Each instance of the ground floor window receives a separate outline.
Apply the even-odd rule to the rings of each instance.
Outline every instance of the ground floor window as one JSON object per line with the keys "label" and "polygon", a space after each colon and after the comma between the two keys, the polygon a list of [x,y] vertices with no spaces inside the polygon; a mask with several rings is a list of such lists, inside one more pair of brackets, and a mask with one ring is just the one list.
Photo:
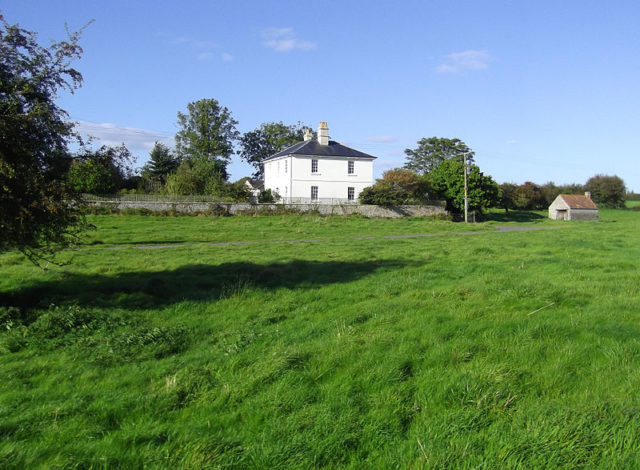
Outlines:
{"label": "ground floor window", "polygon": [[311,200],[316,201],[318,198],[318,187],[316,186],[311,186]]}
{"label": "ground floor window", "polygon": [[353,201],[355,197],[355,188],[353,187],[348,187],[347,199],[350,201]]}

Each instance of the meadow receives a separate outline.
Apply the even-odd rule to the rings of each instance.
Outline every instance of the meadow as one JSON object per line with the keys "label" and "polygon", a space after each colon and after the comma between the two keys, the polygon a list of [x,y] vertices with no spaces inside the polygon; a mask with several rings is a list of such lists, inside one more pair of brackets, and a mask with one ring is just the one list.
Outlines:
{"label": "meadow", "polygon": [[[469,225],[428,219],[381,220],[347,217],[289,216],[212,218],[204,217],[91,216],[95,228],[78,247],[58,253],[58,265],[33,266],[18,253],[0,254],[0,461],[3,468],[389,468],[638,468],[640,459],[640,212],[602,209],[600,222],[559,222],[547,220],[544,213],[493,213],[487,222]],[[528,227],[536,230],[497,232],[499,225]]]}

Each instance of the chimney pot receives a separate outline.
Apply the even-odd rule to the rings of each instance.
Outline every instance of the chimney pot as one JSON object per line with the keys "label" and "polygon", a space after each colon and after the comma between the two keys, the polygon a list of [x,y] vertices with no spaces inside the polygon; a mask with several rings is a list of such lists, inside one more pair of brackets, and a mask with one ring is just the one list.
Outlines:
{"label": "chimney pot", "polygon": [[317,135],[318,143],[321,145],[328,145],[329,143],[329,131],[328,126],[326,121],[322,121],[319,125]]}
{"label": "chimney pot", "polygon": [[591,199],[591,192],[587,191],[586,193],[585,191],[585,196],[590,199]]}
{"label": "chimney pot", "polygon": [[305,142],[311,140],[313,136],[310,130],[310,129],[307,128],[305,131],[303,139]]}

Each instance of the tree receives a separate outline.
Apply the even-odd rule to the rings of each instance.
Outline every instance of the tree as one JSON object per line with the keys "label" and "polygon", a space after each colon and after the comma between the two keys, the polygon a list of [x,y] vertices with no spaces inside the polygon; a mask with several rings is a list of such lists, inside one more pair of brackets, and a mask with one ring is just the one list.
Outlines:
{"label": "tree", "polygon": [[561,194],[559,187],[552,182],[548,182],[540,187],[545,203],[546,207],[552,204],[552,203],[559,194]]}
{"label": "tree", "polygon": [[271,122],[262,124],[258,129],[244,133],[240,139],[240,144],[241,148],[240,157],[255,168],[253,178],[259,179],[263,179],[264,173],[262,162],[264,159],[278,152],[303,140],[305,130],[307,127],[299,121],[296,125],[286,125],[281,122]]}
{"label": "tree", "polygon": [[548,205],[542,191],[541,187],[531,182],[527,181],[516,188],[514,201],[516,208],[524,210],[536,210],[545,209]]}
{"label": "tree", "polygon": [[376,180],[374,185],[366,188],[361,192],[359,198],[361,203],[388,206],[418,203],[425,201],[427,193],[425,181],[421,179],[412,171],[404,169],[392,169],[384,172],[382,178]]}
{"label": "tree", "polygon": [[133,158],[130,152],[123,143],[119,147],[101,146],[97,151],[85,150],[75,157],[67,175],[67,183],[74,193],[107,194],[113,193],[123,187],[125,181],[131,177],[131,165]]}
{"label": "tree", "polygon": [[442,161],[458,157],[462,158],[463,154],[467,154],[467,163],[473,163],[475,153],[463,142],[456,138],[453,139],[435,137],[423,138],[417,142],[418,146],[416,149],[404,149],[408,159],[403,167],[419,174],[427,174],[434,170],[438,165]]}
{"label": "tree", "polygon": [[[460,212],[464,211],[464,163],[458,159],[449,159],[441,162],[431,173],[434,190],[447,201],[447,209]],[[497,205],[500,199],[500,189],[496,182],[489,176],[484,175],[477,165],[470,165],[468,175],[468,193],[469,209],[481,211],[489,207]]]}
{"label": "tree", "polygon": [[177,195],[203,195],[224,196],[226,193],[226,181],[216,161],[201,158],[194,161],[190,160],[183,160],[178,167],[175,173],[170,174],[167,178],[165,189],[168,194]]}
{"label": "tree", "polygon": [[613,208],[623,208],[625,205],[626,188],[623,180],[619,176],[595,175],[587,181],[584,188],[591,193],[591,198],[598,204],[604,207]]}
{"label": "tree", "polygon": [[510,209],[516,209],[516,203],[515,201],[516,197],[516,191],[518,187],[515,183],[504,183],[500,185],[500,201],[499,206],[504,209],[507,215]]}
{"label": "tree", "polygon": [[66,173],[71,163],[68,143],[77,136],[66,112],[54,103],[60,91],[72,92],[82,84],[82,75],[70,63],[81,56],[82,50],[78,43],[81,31],[68,34],[67,40],[52,43],[49,47],[39,45],[35,33],[7,23],[0,14],[0,252],[10,249],[18,249],[35,262],[53,253],[55,248],[70,245],[85,226],[77,200],[64,183]]}
{"label": "tree", "polygon": [[409,196],[415,198],[423,198],[426,194],[425,182],[419,178],[417,174],[410,170],[399,168],[391,169],[384,172],[380,181],[387,182],[393,186],[406,191]]}
{"label": "tree", "polygon": [[142,174],[144,178],[147,178],[164,184],[168,175],[176,170],[179,164],[178,160],[173,154],[169,147],[162,143],[156,141],[153,148],[150,153],[150,160],[142,167]]}
{"label": "tree", "polygon": [[178,113],[178,124],[180,128],[175,137],[176,143],[176,148],[179,158],[193,161],[200,160],[206,160],[214,163],[225,181],[228,177],[226,169],[233,153],[234,142],[238,139],[239,133],[236,128],[238,123],[232,116],[227,107],[221,107],[216,99],[201,99],[187,105],[188,114]]}

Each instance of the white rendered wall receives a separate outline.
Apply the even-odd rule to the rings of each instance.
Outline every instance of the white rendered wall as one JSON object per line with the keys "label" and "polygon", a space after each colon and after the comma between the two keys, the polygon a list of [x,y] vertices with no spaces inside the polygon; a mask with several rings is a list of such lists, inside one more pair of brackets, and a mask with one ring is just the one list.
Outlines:
{"label": "white rendered wall", "polygon": [[282,198],[286,198],[291,197],[291,164],[292,158],[289,156],[288,156],[268,161],[264,165],[264,175],[265,189],[270,189],[277,192]]}
{"label": "white rendered wall", "polygon": [[[357,200],[362,189],[373,184],[373,161],[369,159],[362,159],[341,157],[287,156],[265,162],[265,188],[277,190],[282,198],[311,198],[311,186],[318,186],[318,199],[347,199],[349,186],[354,188],[354,199]],[[318,170],[315,174],[311,172],[313,159],[318,160]],[[354,174],[348,174],[348,161],[354,161]],[[285,160],[288,168],[285,173]]]}

